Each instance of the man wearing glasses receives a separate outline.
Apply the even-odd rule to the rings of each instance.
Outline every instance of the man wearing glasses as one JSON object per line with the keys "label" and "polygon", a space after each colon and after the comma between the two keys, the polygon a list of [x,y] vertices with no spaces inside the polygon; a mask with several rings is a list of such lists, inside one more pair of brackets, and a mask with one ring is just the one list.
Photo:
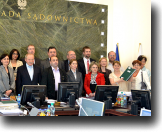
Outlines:
{"label": "man wearing glasses", "polygon": [[67,60],[64,60],[64,66],[65,72],[68,72],[70,69],[69,64],[70,60],[75,59],[76,59],[76,55],[74,51],[70,50],[69,52],[68,50],[67,56]]}
{"label": "man wearing glasses", "polygon": [[[108,64],[107,69],[112,70],[110,71],[114,72],[113,63],[116,59],[116,53],[114,51],[110,51],[108,54],[109,63]],[[124,72],[125,71],[123,67],[121,65],[120,70],[120,71]]]}

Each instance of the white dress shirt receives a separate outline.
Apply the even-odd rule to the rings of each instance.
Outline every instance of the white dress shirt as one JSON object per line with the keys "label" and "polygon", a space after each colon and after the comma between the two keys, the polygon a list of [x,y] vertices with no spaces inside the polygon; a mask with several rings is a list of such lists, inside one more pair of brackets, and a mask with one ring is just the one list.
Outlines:
{"label": "white dress shirt", "polygon": [[72,69],[71,70],[75,78],[76,81],[76,69],[74,73]]}
{"label": "white dress shirt", "polygon": [[56,71],[51,65],[54,76],[55,82],[55,91],[58,91],[58,83],[60,83],[61,82],[60,77],[60,72],[58,67]]}
{"label": "white dress shirt", "polygon": [[30,66],[26,63],[26,65],[29,75],[31,79],[31,82],[33,80],[33,76],[34,72],[33,66],[34,65]]}
{"label": "white dress shirt", "polygon": [[89,59],[89,66],[90,64],[90,58],[88,59],[87,60],[84,56],[83,58],[85,67],[86,73],[87,75],[88,73],[87,62]]}

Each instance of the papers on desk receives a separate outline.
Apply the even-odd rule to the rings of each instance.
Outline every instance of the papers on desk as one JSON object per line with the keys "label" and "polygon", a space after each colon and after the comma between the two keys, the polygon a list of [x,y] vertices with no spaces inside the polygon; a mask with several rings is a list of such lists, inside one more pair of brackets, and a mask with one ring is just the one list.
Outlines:
{"label": "papers on desk", "polygon": [[17,103],[13,101],[0,101],[0,108],[4,109],[4,108],[8,109],[6,108],[10,109],[13,108],[11,109],[15,108],[18,108],[18,103]]}
{"label": "papers on desk", "polygon": [[121,92],[119,92],[118,91],[118,95],[121,95],[121,93],[122,92],[124,93],[122,94],[126,94],[126,96],[131,96],[131,92],[123,92],[122,90]]}
{"label": "papers on desk", "polygon": [[21,109],[16,108],[14,109],[7,109],[9,110],[4,109],[0,109],[0,114],[4,115],[2,116],[7,116],[12,115],[13,116],[17,116],[24,113],[22,112],[24,111],[19,110]]}
{"label": "papers on desk", "polygon": [[49,99],[44,101],[48,101],[46,102],[50,104],[53,103],[54,103],[58,100]]}

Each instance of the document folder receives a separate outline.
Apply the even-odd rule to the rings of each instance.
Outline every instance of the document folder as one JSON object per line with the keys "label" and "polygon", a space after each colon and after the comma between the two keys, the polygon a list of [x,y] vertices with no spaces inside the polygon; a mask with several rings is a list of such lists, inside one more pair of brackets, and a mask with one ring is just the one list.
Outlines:
{"label": "document folder", "polygon": [[133,74],[136,70],[128,66],[127,68],[120,77],[121,79],[123,76],[123,80],[128,81]]}

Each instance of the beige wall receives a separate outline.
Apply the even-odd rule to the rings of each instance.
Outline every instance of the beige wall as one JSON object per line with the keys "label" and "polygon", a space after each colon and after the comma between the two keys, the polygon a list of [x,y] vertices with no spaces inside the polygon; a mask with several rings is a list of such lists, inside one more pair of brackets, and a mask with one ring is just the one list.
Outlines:
{"label": "beige wall", "polygon": [[139,43],[143,44],[142,45],[142,51],[145,56],[147,56],[148,60],[146,64],[146,66],[151,72],[151,0],[69,0],[71,1],[75,1],[91,3],[102,4],[108,5],[108,23],[107,48],[107,52],[114,50],[115,52],[115,46],[118,42],[119,44],[120,60],[123,67],[126,68],[127,66],[131,66],[132,61],[136,59],[138,56],[138,51]]}

